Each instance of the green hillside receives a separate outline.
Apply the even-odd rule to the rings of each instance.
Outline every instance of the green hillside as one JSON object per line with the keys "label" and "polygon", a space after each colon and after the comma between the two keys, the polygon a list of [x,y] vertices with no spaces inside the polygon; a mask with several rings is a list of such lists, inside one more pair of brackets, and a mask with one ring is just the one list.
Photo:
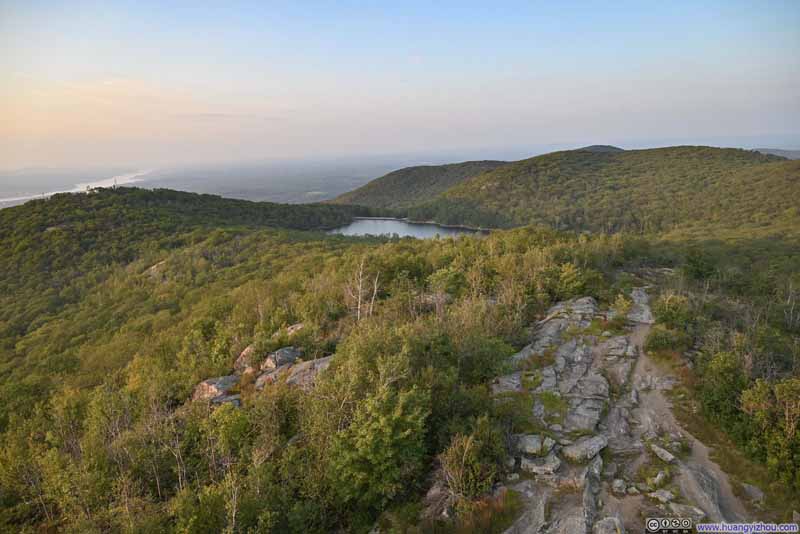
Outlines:
{"label": "green hillside", "polygon": [[442,222],[506,227],[538,223],[560,228],[600,231],[662,232],[695,228],[699,231],[745,228],[758,232],[766,228],[796,230],[799,216],[797,201],[800,196],[800,162],[744,150],[686,146],[654,149],[611,152],[580,150],[557,152],[509,164],[474,177],[450,189],[434,200],[417,205],[408,211],[411,217]]}
{"label": "green hillside", "polygon": [[443,165],[409,167],[398,170],[376,179],[353,191],[337,197],[331,203],[359,205],[380,208],[405,208],[423,202],[472,177],[505,165],[503,161],[472,161],[468,162]]}
{"label": "green hillside", "polygon": [[152,191],[133,188],[102,189],[91,194],[60,194],[45,200],[32,201],[20,206],[0,210],[0,279],[0,343],[11,349],[17,338],[34,329],[69,304],[82,298],[84,288],[103,279],[109,270],[160,249],[175,249],[204,238],[212,231],[229,228],[281,228],[303,230],[332,228],[349,222],[354,216],[369,214],[365,208],[318,205],[285,205],[263,202],[258,203],[169,190]]}
{"label": "green hillside", "polygon": [[[177,192],[125,189],[54,197],[0,212],[2,259],[0,338],[0,532],[224,532],[236,519],[234,532],[366,532],[384,510],[417,500],[437,459],[458,436],[475,434],[487,443],[475,451],[487,467],[476,493],[499,477],[502,432],[519,424],[495,410],[485,383],[502,370],[506,357],[525,341],[525,326],[556,300],[589,292],[606,302],[616,296],[609,274],[623,256],[623,241],[600,235],[591,242],[541,229],[523,229],[491,236],[440,240],[360,239],[282,227],[317,228],[347,220],[354,210],[337,206],[284,206],[241,202]],[[190,402],[194,386],[204,379],[229,374],[238,355],[251,344],[261,353],[292,343],[303,347],[306,359],[334,355],[334,362],[315,392],[277,384],[260,392],[245,375],[236,386],[242,406]],[[358,316],[350,288],[362,266],[378,286],[368,312]],[[431,306],[424,297],[445,290],[452,301],[442,308]],[[303,329],[289,341],[285,326],[303,322]],[[489,293],[499,295],[495,304],[487,305]]]}
{"label": "green hillside", "polygon": [[[783,517],[800,487],[800,432],[782,423],[783,409],[770,400],[771,388],[796,406],[800,324],[796,317],[798,242],[753,238],[747,243],[709,242],[700,247],[629,235],[583,234],[528,227],[450,239],[353,238],[318,232],[366,211],[342,206],[282,206],[170,191],[121,189],[57,196],[0,212],[0,532],[281,532],[294,533],[367,532],[376,525],[397,532],[495,532],[521,512],[512,494],[483,509],[492,486],[507,476],[507,445],[514,434],[531,432],[532,397],[525,391],[498,404],[488,385],[510,369],[509,356],[530,341],[531,329],[556,301],[593,296],[602,308],[628,309],[631,286],[659,282],[651,273],[675,272],[654,304],[658,337],[647,342],[662,347],[701,346],[685,398],[697,401],[705,432],[724,431],[748,456],[728,456],[743,470],[759,474],[777,512],[767,518]],[[230,374],[246,346],[262,357],[286,345],[302,347],[305,360],[331,356],[329,367],[309,391],[281,381],[258,390],[253,375],[243,371],[229,390],[239,404],[190,400],[199,381]],[[457,471],[462,460],[471,468],[451,517],[422,517],[423,503],[438,465]],[[624,321],[593,323],[585,333],[622,328]],[[765,185],[756,182],[750,197],[760,202]],[[304,326],[290,338],[288,325]]]}

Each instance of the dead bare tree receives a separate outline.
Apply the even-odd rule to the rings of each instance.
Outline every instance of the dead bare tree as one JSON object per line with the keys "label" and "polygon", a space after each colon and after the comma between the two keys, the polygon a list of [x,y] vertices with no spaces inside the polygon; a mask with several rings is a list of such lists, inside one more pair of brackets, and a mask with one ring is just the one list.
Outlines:
{"label": "dead bare tree", "polygon": [[800,298],[799,291],[795,288],[792,280],[788,280],[786,287],[779,290],[784,294],[779,296],[781,300],[785,300],[783,312],[786,326],[788,330],[793,330],[799,326],[800,326],[800,310],[797,305]]}
{"label": "dead bare tree", "polygon": [[345,286],[346,295],[350,301],[355,314],[358,321],[373,314],[379,286],[379,272],[376,273],[371,283],[371,289],[368,287],[370,283],[369,278],[365,271],[366,257],[362,257],[358,268]]}

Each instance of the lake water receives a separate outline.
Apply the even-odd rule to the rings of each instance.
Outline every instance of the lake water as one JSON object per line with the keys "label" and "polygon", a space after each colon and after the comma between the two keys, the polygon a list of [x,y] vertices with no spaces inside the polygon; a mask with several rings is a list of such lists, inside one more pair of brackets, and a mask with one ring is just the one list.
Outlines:
{"label": "lake water", "polygon": [[345,226],[330,231],[330,233],[352,236],[379,235],[386,235],[390,236],[396,234],[401,237],[408,236],[423,239],[439,236],[444,237],[473,234],[481,231],[467,228],[441,226],[433,223],[423,223],[411,222],[399,219],[381,218],[358,218]]}

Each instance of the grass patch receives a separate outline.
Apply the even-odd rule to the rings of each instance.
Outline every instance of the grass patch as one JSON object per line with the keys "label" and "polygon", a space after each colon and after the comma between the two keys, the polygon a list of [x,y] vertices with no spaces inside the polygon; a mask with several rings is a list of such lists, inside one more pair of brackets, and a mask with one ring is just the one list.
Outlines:
{"label": "grass patch", "polygon": [[534,396],[526,391],[520,392],[507,392],[495,396],[494,415],[497,419],[505,423],[512,433],[537,433],[544,429],[542,425],[537,422],[533,415]]}
{"label": "grass patch", "polygon": [[533,371],[540,370],[546,367],[553,365],[555,361],[555,350],[551,348],[546,350],[541,354],[533,354],[519,364],[522,371]]}
{"label": "grass patch", "polygon": [[560,423],[567,414],[568,404],[560,395],[549,391],[544,391],[536,395],[537,399],[541,402],[545,412],[545,418],[552,423]]}
{"label": "grass patch", "polygon": [[659,472],[663,472],[667,475],[666,480],[661,486],[662,487],[666,485],[672,475],[672,471],[670,466],[664,464],[659,460],[655,463],[652,453],[650,453],[648,462],[641,465],[635,474],[634,481],[640,483],[644,483],[656,489],[658,489],[654,481]]}
{"label": "grass patch", "polygon": [[586,330],[574,325],[571,325],[561,333],[561,342],[562,344],[584,334]]}
{"label": "grass patch", "polygon": [[541,385],[543,378],[541,372],[537,371],[530,372],[523,372],[521,379],[522,386],[526,391],[531,392]]}
{"label": "grass patch", "polygon": [[599,317],[595,317],[590,324],[590,325],[582,331],[586,334],[601,337],[604,332],[609,332],[614,336],[622,335],[626,333],[626,320],[624,316],[618,316],[609,321]]}

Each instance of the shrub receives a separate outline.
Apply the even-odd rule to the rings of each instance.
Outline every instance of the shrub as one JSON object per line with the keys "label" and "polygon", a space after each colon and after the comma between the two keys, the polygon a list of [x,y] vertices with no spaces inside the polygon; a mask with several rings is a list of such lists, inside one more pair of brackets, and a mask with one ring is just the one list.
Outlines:
{"label": "shrub", "polygon": [[683,332],[669,328],[663,325],[657,324],[651,330],[647,337],[644,345],[644,349],[649,352],[654,352],[673,351],[679,353],[685,352],[690,346],[691,341],[688,335]]}
{"label": "shrub", "polygon": [[458,503],[462,504],[483,494],[490,490],[496,472],[494,466],[483,461],[481,451],[483,445],[474,434],[467,436],[457,433],[452,439],[450,445],[440,456],[443,471],[449,490]]}
{"label": "shrub", "polygon": [[627,315],[631,308],[633,304],[632,300],[628,298],[621,292],[616,298],[611,307],[617,316],[623,316]]}
{"label": "shrub", "polygon": [[681,329],[686,329],[692,319],[689,300],[686,296],[681,295],[671,292],[666,292],[657,299],[653,306],[653,310],[656,320],[672,328]]}
{"label": "shrub", "polygon": [[350,426],[338,436],[332,452],[334,475],[340,497],[347,503],[355,504],[367,509],[380,510],[390,501],[406,492],[422,470],[425,451],[425,422],[430,412],[430,396],[428,392],[416,388],[399,392],[386,388],[361,402]]}

